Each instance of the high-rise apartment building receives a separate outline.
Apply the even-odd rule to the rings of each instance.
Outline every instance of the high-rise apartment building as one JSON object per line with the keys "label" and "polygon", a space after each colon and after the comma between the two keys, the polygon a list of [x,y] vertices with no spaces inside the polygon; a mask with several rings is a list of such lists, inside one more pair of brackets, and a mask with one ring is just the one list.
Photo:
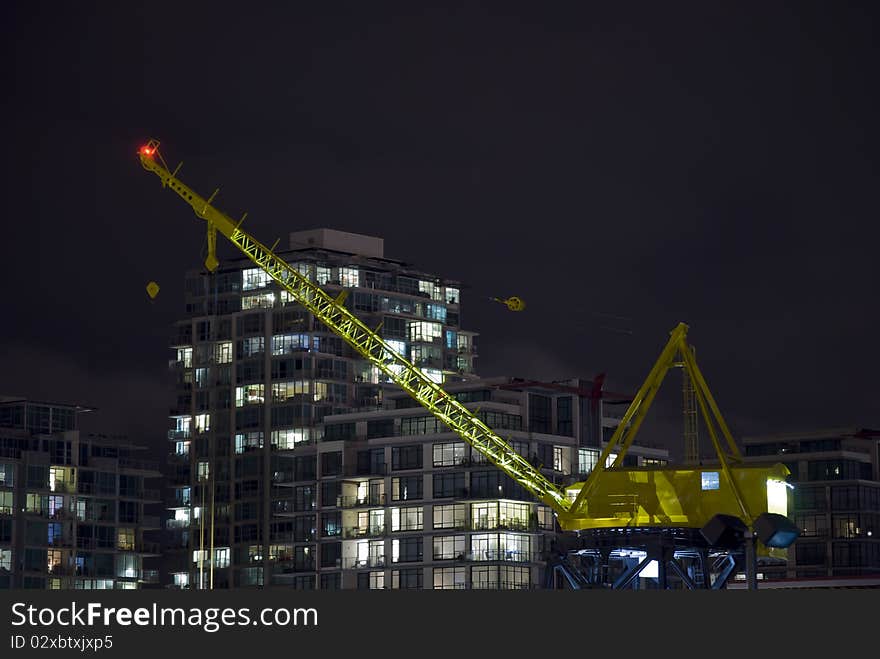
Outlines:
{"label": "high-rise apartment building", "polygon": [[[177,375],[177,404],[172,416],[170,544],[177,549],[167,567],[171,586],[214,588],[283,585],[306,589],[372,588],[529,587],[540,583],[540,553],[556,529],[551,511],[523,492],[322,325],[249,261],[224,263],[214,274],[192,272],[187,278],[187,318],[177,324],[172,367]],[[561,483],[587,468],[601,445],[601,404],[587,404],[576,386],[479,379],[474,375],[475,333],[460,326],[460,284],[385,258],[381,239],[323,229],[290,234],[290,249],[280,255],[333,296],[346,293],[345,304],[399,352],[477,412],[492,427]],[[644,459],[665,460],[665,452],[645,450]]]}
{"label": "high-rise apartment building", "polygon": [[794,486],[792,517],[802,534],[788,551],[788,564],[783,568],[764,570],[764,579],[820,580],[825,584],[829,578],[841,579],[833,584],[844,585],[849,577],[880,576],[880,431],[858,428],[832,428],[799,433],[786,433],[743,438],[745,456],[748,462],[781,461],[791,470],[790,480]]}
{"label": "high-rise apartment building", "polygon": [[145,504],[160,503],[160,494],[153,480],[160,477],[157,463],[141,459],[143,450],[122,438],[80,434],[76,417],[89,409],[79,406],[0,397],[0,588],[59,589],[135,589],[158,582],[157,570],[144,570],[144,559],[160,555],[158,543],[143,539],[145,532],[160,529],[158,516],[144,515]]}

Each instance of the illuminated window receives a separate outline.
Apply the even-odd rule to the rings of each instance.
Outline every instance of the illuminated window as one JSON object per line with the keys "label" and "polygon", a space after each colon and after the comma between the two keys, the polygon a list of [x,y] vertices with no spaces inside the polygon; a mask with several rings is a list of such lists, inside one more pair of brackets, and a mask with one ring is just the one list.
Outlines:
{"label": "illuminated window", "polygon": [[423,529],[423,511],[422,507],[413,507],[409,508],[391,508],[392,524],[392,531],[410,531]]}
{"label": "illuminated window", "polygon": [[64,497],[59,495],[50,495],[48,498],[48,513],[49,517],[61,517],[64,513]]}
{"label": "illuminated window", "polygon": [[549,507],[543,506],[538,506],[536,509],[538,525],[538,528],[542,530],[554,530],[555,528],[553,511]]}
{"label": "illuminated window", "polygon": [[419,567],[392,571],[392,589],[412,589],[417,590],[422,588],[423,569]]}
{"label": "illuminated window", "polygon": [[61,571],[62,567],[62,550],[47,550],[47,571],[50,573],[57,573]]}
{"label": "illuminated window", "polygon": [[430,319],[445,323],[447,318],[447,310],[444,305],[436,304],[427,304],[425,316]]}
{"label": "illuminated window", "polygon": [[0,486],[5,487],[14,487],[14,481],[15,465],[10,463],[0,463]]}
{"label": "illuminated window", "polygon": [[233,358],[232,349],[232,342],[230,341],[217,343],[215,346],[215,362],[219,364],[231,363]]}
{"label": "illuminated window", "polygon": [[291,449],[298,445],[310,443],[312,438],[312,430],[307,428],[296,428],[292,429],[288,429],[272,431],[271,440],[272,445],[280,450]]}
{"label": "illuminated window", "polygon": [[242,270],[242,291],[253,290],[265,287],[269,283],[270,277],[265,271],[260,268],[252,268]]}
{"label": "illuminated window", "polygon": [[788,491],[789,487],[787,483],[783,481],[774,479],[767,479],[767,496],[768,512],[786,516],[788,512]]}
{"label": "illuminated window", "polygon": [[405,341],[394,339],[385,339],[385,341],[391,349],[399,355],[404,356],[406,355],[407,345]]}
{"label": "illuminated window", "polygon": [[192,360],[193,352],[192,347],[185,347],[183,348],[177,348],[177,361],[182,364],[185,368],[192,368]]}
{"label": "illuminated window", "polygon": [[451,442],[449,443],[439,443],[433,445],[433,467],[453,466],[465,463],[466,447],[463,442]]}
{"label": "illuminated window", "polygon": [[9,491],[0,491],[0,514],[11,515],[13,512],[13,492]]}
{"label": "illuminated window", "polygon": [[309,336],[306,334],[284,334],[280,335],[276,335],[272,337],[272,355],[281,355],[293,352],[305,350],[309,350]]}
{"label": "illuminated window", "polygon": [[557,446],[553,446],[553,470],[567,474],[570,469],[569,450],[567,447]]}
{"label": "illuminated window", "polygon": [[489,589],[512,590],[529,588],[530,582],[530,570],[526,567],[504,566],[476,566],[471,569],[472,589]]}
{"label": "illuminated window", "polygon": [[209,462],[205,461],[200,461],[198,464],[198,480],[201,481],[208,480],[210,473],[210,466]]}
{"label": "illuminated window", "polygon": [[12,550],[5,548],[0,548],[0,570],[12,571]]}
{"label": "illuminated window", "polygon": [[263,432],[254,431],[256,432],[241,433],[235,434],[235,452],[239,454],[249,451],[259,449],[263,447]]}
{"label": "illuminated window", "polygon": [[241,300],[241,308],[244,310],[259,308],[270,308],[274,306],[275,298],[275,294],[271,292],[253,295],[243,296]]}
{"label": "illuminated window", "polygon": [[441,301],[442,299],[441,288],[433,282],[419,280],[419,292],[436,301]]}
{"label": "illuminated window", "polygon": [[414,476],[398,477],[392,478],[392,499],[395,501],[402,501],[423,499],[423,479],[420,474],[419,476]]}
{"label": "illuminated window", "polygon": [[260,404],[264,402],[264,384],[253,384],[236,387],[236,407],[241,407],[252,404]]}
{"label": "illuminated window", "polygon": [[186,573],[173,573],[173,584],[175,588],[181,588],[181,589],[189,587],[189,575]]}
{"label": "illuminated window", "polygon": [[598,461],[599,455],[599,449],[582,448],[578,448],[578,470],[579,474],[584,475],[591,473]]}
{"label": "illuminated window", "polygon": [[433,529],[461,529],[465,527],[466,523],[465,504],[448,504],[448,505],[433,506]]}
{"label": "illuminated window", "polygon": [[464,567],[434,568],[433,573],[433,589],[462,589],[466,588],[466,571]]}
{"label": "illuminated window", "polygon": [[119,528],[117,531],[117,550],[134,551],[135,547],[135,530],[131,528]]}
{"label": "illuminated window", "polygon": [[26,493],[26,512],[42,515],[47,515],[48,511],[48,496],[44,496],[34,493]]}
{"label": "illuminated window", "polygon": [[449,304],[459,304],[460,297],[460,293],[459,289],[451,287],[445,287],[445,302]]}
{"label": "illuminated window", "polygon": [[465,557],[466,545],[466,536],[462,535],[452,535],[448,536],[434,536],[433,541],[433,560],[439,560],[462,559]]}
{"label": "illuminated window", "polygon": [[126,578],[131,579],[140,577],[139,571],[138,556],[134,554],[116,554],[116,576],[120,578]]}
{"label": "illuminated window", "polygon": [[241,342],[240,355],[242,358],[255,356],[264,353],[265,349],[264,336],[245,337]]}
{"label": "illuminated window", "polygon": [[309,394],[309,382],[303,381],[294,381],[292,382],[277,382],[272,384],[272,394],[273,402],[283,402],[297,395]]}
{"label": "illuminated window", "polygon": [[408,333],[410,341],[418,341],[431,342],[442,337],[442,326],[440,323],[425,321],[408,321]]}
{"label": "illuminated window", "polygon": [[701,488],[703,491],[714,490],[718,490],[720,486],[719,472],[701,472]]}
{"label": "illuminated window", "polygon": [[194,425],[197,433],[204,433],[210,431],[210,414],[201,414],[199,415],[195,415],[194,420]]}
{"label": "illuminated window", "polygon": [[414,537],[398,538],[392,539],[392,563],[417,562],[422,561],[423,555],[423,539],[420,535]]}
{"label": "illuminated window", "polygon": [[358,268],[348,267],[339,267],[339,274],[340,284],[345,287],[359,287],[360,283],[359,272]]}
{"label": "illuminated window", "polygon": [[384,589],[385,587],[385,573],[381,571],[374,571],[369,573],[369,589],[373,590]]}
{"label": "illuminated window", "polygon": [[328,267],[318,265],[320,266],[316,266],[316,281],[319,285],[323,285],[327,284],[330,280],[331,276],[331,269]]}

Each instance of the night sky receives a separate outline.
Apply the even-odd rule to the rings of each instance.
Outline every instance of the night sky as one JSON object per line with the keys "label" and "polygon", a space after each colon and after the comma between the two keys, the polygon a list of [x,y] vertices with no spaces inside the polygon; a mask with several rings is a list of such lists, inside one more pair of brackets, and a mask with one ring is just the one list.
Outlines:
{"label": "night sky", "polygon": [[[217,205],[235,217],[248,210],[247,229],[268,245],[293,230],[326,227],[384,237],[386,256],[465,283],[462,326],[480,331],[478,373],[555,380],[606,372],[609,389],[636,391],[677,322],[687,322],[702,370],[736,435],[880,423],[877,345],[878,121],[876,3],[806,2],[450,3],[441,8],[414,3],[115,3],[3,2],[4,96],[4,291],[0,393],[99,407],[85,426],[161,446],[172,396],[167,366],[170,324],[183,313],[183,272],[200,264],[204,254],[204,223],[137,163],[136,148],[155,136],[172,166],[182,159],[181,179],[206,195],[220,185]],[[640,438],[661,442],[678,432],[681,380],[674,374]],[[489,297],[524,297],[528,309],[512,314]],[[152,303],[144,288],[151,279],[161,285]]]}

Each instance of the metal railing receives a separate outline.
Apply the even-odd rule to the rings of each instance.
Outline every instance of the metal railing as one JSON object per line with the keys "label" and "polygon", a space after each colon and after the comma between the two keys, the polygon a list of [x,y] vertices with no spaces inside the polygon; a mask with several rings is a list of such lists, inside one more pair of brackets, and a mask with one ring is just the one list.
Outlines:
{"label": "metal railing", "polygon": [[384,555],[382,556],[375,556],[361,559],[355,558],[344,558],[342,564],[344,570],[367,568],[386,567],[386,560]]}
{"label": "metal railing", "polygon": [[537,529],[536,525],[532,523],[518,520],[500,520],[493,518],[472,519],[471,530],[490,530],[524,532],[535,532]]}
{"label": "metal railing", "polygon": [[386,498],[385,494],[379,494],[375,495],[369,495],[365,497],[349,496],[337,496],[337,507],[342,508],[349,508],[371,506],[385,506]]}
{"label": "metal railing", "polygon": [[486,561],[524,563],[537,562],[541,561],[541,554],[524,551],[496,549],[494,550],[485,550],[465,553],[459,560],[464,560],[470,562],[488,562]]}
{"label": "metal railing", "polygon": [[369,537],[374,537],[386,535],[388,530],[386,525],[375,525],[364,527],[351,527],[343,529],[342,537],[346,539]]}

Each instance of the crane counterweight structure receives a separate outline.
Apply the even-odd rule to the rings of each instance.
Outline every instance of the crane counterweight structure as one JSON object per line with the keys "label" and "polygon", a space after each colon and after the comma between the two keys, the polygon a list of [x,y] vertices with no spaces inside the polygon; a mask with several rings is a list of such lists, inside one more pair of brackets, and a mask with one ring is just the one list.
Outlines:
{"label": "crane counterweight structure", "polygon": [[[688,326],[682,323],[677,326],[586,481],[560,488],[495,432],[472,411],[394,349],[375,331],[369,328],[345,306],[346,288],[334,298],[266,246],[240,228],[245,218],[236,221],[213,205],[217,190],[207,200],[182,182],[166,165],[155,139],[138,151],[143,168],[154,173],[207,223],[208,253],[205,265],[212,272],[220,265],[216,255],[216,233],[222,234],[310,313],[514,481],[555,511],[563,531],[624,528],[700,528],[718,514],[733,516],[750,526],[761,513],[788,514],[785,505],[779,505],[777,482],[785,482],[789,472],[785,465],[758,466],[745,464],[696,363],[693,351],[686,341]],[[685,469],[657,468],[623,468],[623,460],[669,368],[683,366],[692,382],[695,398],[719,460],[717,467],[688,465]],[[605,466],[613,451],[618,451],[610,468]]]}

